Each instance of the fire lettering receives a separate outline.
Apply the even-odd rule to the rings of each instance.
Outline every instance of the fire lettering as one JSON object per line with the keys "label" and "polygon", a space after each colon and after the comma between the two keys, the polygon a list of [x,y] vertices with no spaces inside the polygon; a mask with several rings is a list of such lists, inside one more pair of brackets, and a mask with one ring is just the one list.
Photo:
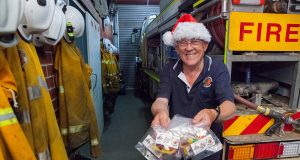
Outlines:
{"label": "fire lettering", "polygon": [[300,36],[298,35],[299,33],[299,32],[291,29],[294,28],[298,27],[299,30],[300,24],[287,24],[287,27],[285,41],[288,42],[298,42],[299,39],[294,39],[290,38],[290,35],[295,34],[293,35],[297,35]]}
{"label": "fire lettering", "polygon": [[261,35],[262,27],[262,23],[258,23],[257,37],[256,41],[261,41]]}
{"label": "fire lettering", "polygon": [[244,40],[244,34],[246,33],[251,34],[252,32],[252,30],[247,30],[246,31],[245,26],[254,26],[254,23],[252,22],[241,22],[240,27],[240,36],[239,40],[242,41]]}
{"label": "fire lettering", "polygon": [[286,26],[281,25],[283,24],[275,23],[264,23],[260,22],[256,23],[252,22],[240,22],[239,42],[240,41],[250,40],[256,36],[256,42],[260,42],[263,41],[268,42],[272,42],[272,40],[276,42],[282,42],[280,41],[287,42],[299,42],[300,36],[300,24],[286,24]]}
{"label": "fire lettering", "polygon": [[[267,42],[271,40],[270,39],[271,34],[275,35],[276,37],[276,42],[280,42],[280,35],[281,29],[281,25],[277,23],[268,23],[267,26],[266,36],[266,40]],[[274,30],[271,28],[275,28]]]}

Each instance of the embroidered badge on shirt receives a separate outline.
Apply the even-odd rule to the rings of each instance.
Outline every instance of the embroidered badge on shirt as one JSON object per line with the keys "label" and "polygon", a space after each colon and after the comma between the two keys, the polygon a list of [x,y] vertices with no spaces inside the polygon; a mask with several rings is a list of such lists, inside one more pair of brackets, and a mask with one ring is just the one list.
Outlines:
{"label": "embroidered badge on shirt", "polygon": [[213,81],[211,77],[207,76],[209,77],[206,77],[203,81],[203,86],[207,88],[210,87]]}

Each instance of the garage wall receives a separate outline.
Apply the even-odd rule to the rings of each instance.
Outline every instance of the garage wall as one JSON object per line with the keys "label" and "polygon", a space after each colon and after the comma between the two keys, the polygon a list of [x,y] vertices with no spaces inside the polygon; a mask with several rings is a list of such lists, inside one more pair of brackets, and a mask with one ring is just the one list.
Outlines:
{"label": "garage wall", "polygon": [[137,46],[131,45],[131,35],[133,28],[141,28],[142,24],[143,21],[145,17],[151,14],[159,14],[159,9],[160,11],[159,5],[117,5],[118,23],[119,28],[118,29],[117,27],[115,32],[119,35],[119,41],[120,63],[120,68],[123,74],[123,79],[128,90],[129,89],[134,89],[135,79],[135,59],[138,55],[139,50],[139,46]]}

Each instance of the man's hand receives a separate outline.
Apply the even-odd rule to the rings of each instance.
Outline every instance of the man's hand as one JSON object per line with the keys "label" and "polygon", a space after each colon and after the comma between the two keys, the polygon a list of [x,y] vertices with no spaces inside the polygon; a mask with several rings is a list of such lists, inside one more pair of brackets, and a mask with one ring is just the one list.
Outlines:
{"label": "man's hand", "polygon": [[170,120],[169,116],[168,103],[168,99],[164,98],[157,98],[152,105],[151,109],[152,113],[154,116],[154,118],[152,122],[152,126],[161,125],[163,127],[167,128],[169,124]]}
{"label": "man's hand", "polygon": [[151,125],[151,126],[155,127],[154,126],[160,125],[165,128],[167,128],[169,124],[170,120],[169,115],[168,113],[162,110],[163,111],[158,111],[154,116],[154,118]]}
{"label": "man's hand", "polygon": [[217,112],[216,110],[212,109],[205,109],[201,110],[201,111],[197,113],[197,115],[193,118],[192,123],[198,126],[200,126],[206,129],[208,129],[212,126],[211,125],[216,118],[218,113]]}

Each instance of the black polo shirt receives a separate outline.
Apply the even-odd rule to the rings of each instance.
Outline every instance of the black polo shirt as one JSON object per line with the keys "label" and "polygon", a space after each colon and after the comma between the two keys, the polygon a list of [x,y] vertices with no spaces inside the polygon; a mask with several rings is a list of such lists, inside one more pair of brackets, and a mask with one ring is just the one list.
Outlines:
{"label": "black polo shirt", "polygon": [[[176,62],[171,62],[165,66],[160,75],[160,82],[157,97],[167,98],[169,101],[169,109],[170,115],[172,118],[175,114],[179,114],[188,118],[192,118],[201,110],[207,108],[215,108],[223,102],[227,100],[234,102],[234,98],[232,90],[230,83],[230,76],[227,68],[223,62],[218,60],[212,60],[212,58],[208,56],[204,56],[204,66],[203,70],[197,79],[194,83],[193,86],[189,87],[182,72],[183,65],[181,59]],[[221,137],[222,129],[222,123],[215,123],[210,127],[215,133],[218,137]]]}

